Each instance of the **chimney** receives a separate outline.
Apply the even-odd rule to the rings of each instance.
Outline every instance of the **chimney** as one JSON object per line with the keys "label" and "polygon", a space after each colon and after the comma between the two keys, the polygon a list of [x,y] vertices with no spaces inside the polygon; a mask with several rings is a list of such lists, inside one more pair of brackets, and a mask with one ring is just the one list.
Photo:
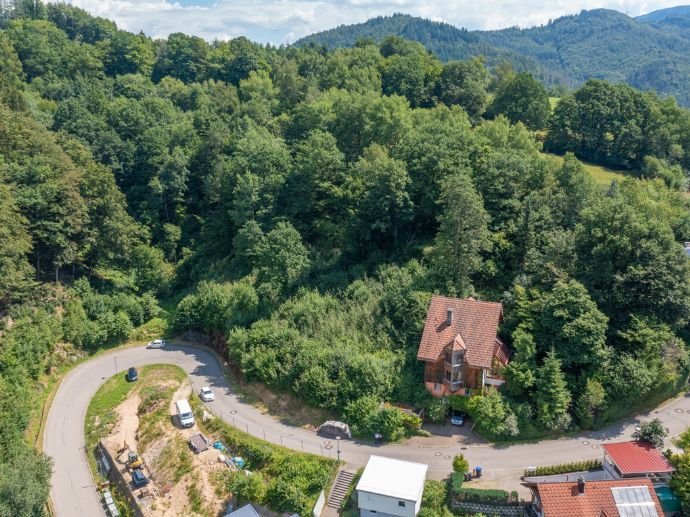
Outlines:
{"label": "chimney", "polygon": [[453,314],[454,312],[452,308],[448,308],[447,311],[447,317],[446,321],[447,325],[451,325],[453,321]]}
{"label": "chimney", "polygon": [[578,493],[580,494],[584,494],[585,490],[585,481],[583,477],[581,475],[578,479]]}

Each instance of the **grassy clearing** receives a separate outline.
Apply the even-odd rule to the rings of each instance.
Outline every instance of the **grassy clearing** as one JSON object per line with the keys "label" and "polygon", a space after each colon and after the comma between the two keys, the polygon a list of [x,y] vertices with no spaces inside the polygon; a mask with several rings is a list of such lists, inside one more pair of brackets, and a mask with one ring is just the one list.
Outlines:
{"label": "grassy clearing", "polygon": [[161,479],[167,480],[171,483],[177,483],[187,474],[193,471],[192,456],[187,443],[179,436],[174,439],[169,441],[158,457],[154,466],[156,471]]}
{"label": "grassy clearing", "polygon": [[[624,172],[611,169],[602,166],[580,161],[585,169],[597,184],[608,187],[612,181],[620,182],[629,177],[633,177],[629,171]],[[548,153],[543,153],[547,156],[554,160],[560,165],[564,157]]]}
{"label": "grassy clearing", "polygon": [[[173,393],[186,378],[186,374],[179,367],[168,365],[149,365],[139,369],[139,380],[133,383],[127,382],[123,372],[112,377],[103,384],[91,401],[87,410],[85,425],[86,446],[91,451],[100,439],[109,435],[117,422],[116,408],[125,401],[136,388],[142,396],[142,405],[144,401],[154,409],[141,413],[140,403],[140,439],[145,438],[151,440],[157,433],[156,426],[168,418],[168,407]],[[162,383],[169,383],[173,381],[171,385],[159,390],[156,385]],[[142,427],[145,427],[142,434]]]}
{"label": "grassy clearing", "polygon": [[180,368],[172,366],[161,366],[156,368],[154,372],[148,372],[152,379],[145,379],[139,390],[141,400],[138,408],[139,424],[139,447],[142,452],[146,450],[149,445],[164,435],[166,423],[169,422],[169,407],[175,392],[186,379],[186,374]]}

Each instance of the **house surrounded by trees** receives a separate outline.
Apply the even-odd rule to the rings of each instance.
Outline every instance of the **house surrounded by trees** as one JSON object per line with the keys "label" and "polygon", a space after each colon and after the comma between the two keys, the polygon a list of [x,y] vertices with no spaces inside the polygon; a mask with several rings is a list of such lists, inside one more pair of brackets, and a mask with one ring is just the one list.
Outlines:
{"label": "house surrounded by trees", "polygon": [[498,328],[502,320],[503,312],[502,304],[498,303],[478,301],[472,298],[462,299],[432,296],[417,356],[418,360],[425,362],[425,386],[432,395],[440,397],[450,394],[470,394],[472,390],[488,386],[499,386],[506,382],[499,371],[509,363],[509,350],[497,335]]}

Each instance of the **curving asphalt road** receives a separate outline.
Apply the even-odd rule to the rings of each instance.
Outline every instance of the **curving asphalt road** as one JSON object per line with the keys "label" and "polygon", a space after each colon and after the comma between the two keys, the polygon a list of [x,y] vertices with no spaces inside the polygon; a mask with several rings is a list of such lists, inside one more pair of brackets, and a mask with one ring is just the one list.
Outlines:
{"label": "curving asphalt road", "polygon": [[[196,392],[202,386],[212,386],[217,399],[208,405],[215,414],[238,428],[258,437],[292,448],[335,458],[338,453],[312,431],[285,425],[242,401],[231,389],[215,356],[210,352],[193,346],[173,345],[164,349],[148,350],[143,347],[115,350],[88,361],[75,368],[62,381],[49,411],[44,436],[43,451],[55,460],[51,496],[57,517],[99,516],[103,514],[86,459],[84,428],[85,415],[89,402],[106,379],[117,373],[124,374],[129,367],[160,363],[175,364],[187,372]],[[600,448],[601,442],[629,439],[638,422],[657,417],[662,418],[672,437],[690,426],[690,396],[675,399],[650,412],[599,431],[586,433],[569,438],[506,446],[487,445],[453,446],[434,446],[432,441],[417,440],[413,444],[399,444],[376,447],[351,441],[340,442],[341,459],[355,467],[364,466],[371,453],[429,464],[429,477],[440,478],[452,470],[452,456],[461,450],[472,465],[481,465],[486,473],[493,477],[517,477],[526,466],[599,458],[603,455]]]}

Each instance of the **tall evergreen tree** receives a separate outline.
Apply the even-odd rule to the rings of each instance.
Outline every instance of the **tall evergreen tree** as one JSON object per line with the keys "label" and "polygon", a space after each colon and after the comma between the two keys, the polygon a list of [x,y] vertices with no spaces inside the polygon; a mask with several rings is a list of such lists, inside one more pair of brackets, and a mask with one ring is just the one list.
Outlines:
{"label": "tall evergreen tree", "polygon": [[435,242],[432,258],[434,273],[445,289],[460,296],[466,296],[472,291],[471,276],[477,272],[481,265],[481,253],[489,248],[490,242],[488,227],[489,217],[483,206],[482,199],[475,189],[468,173],[460,173],[449,177],[442,184],[440,202],[443,208],[439,217],[440,226]]}
{"label": "tall evergreen tree", "polygon": [[570,426],[571,420],[569,412],[571,401],[571,394],[568,388],[561,366],[561,362],[553,349],[546,356],[542,365],[538,370],[537,374],[535,400],[537,409],[537,418],[541,425],[548,429],[555,430],[565,430]]}

